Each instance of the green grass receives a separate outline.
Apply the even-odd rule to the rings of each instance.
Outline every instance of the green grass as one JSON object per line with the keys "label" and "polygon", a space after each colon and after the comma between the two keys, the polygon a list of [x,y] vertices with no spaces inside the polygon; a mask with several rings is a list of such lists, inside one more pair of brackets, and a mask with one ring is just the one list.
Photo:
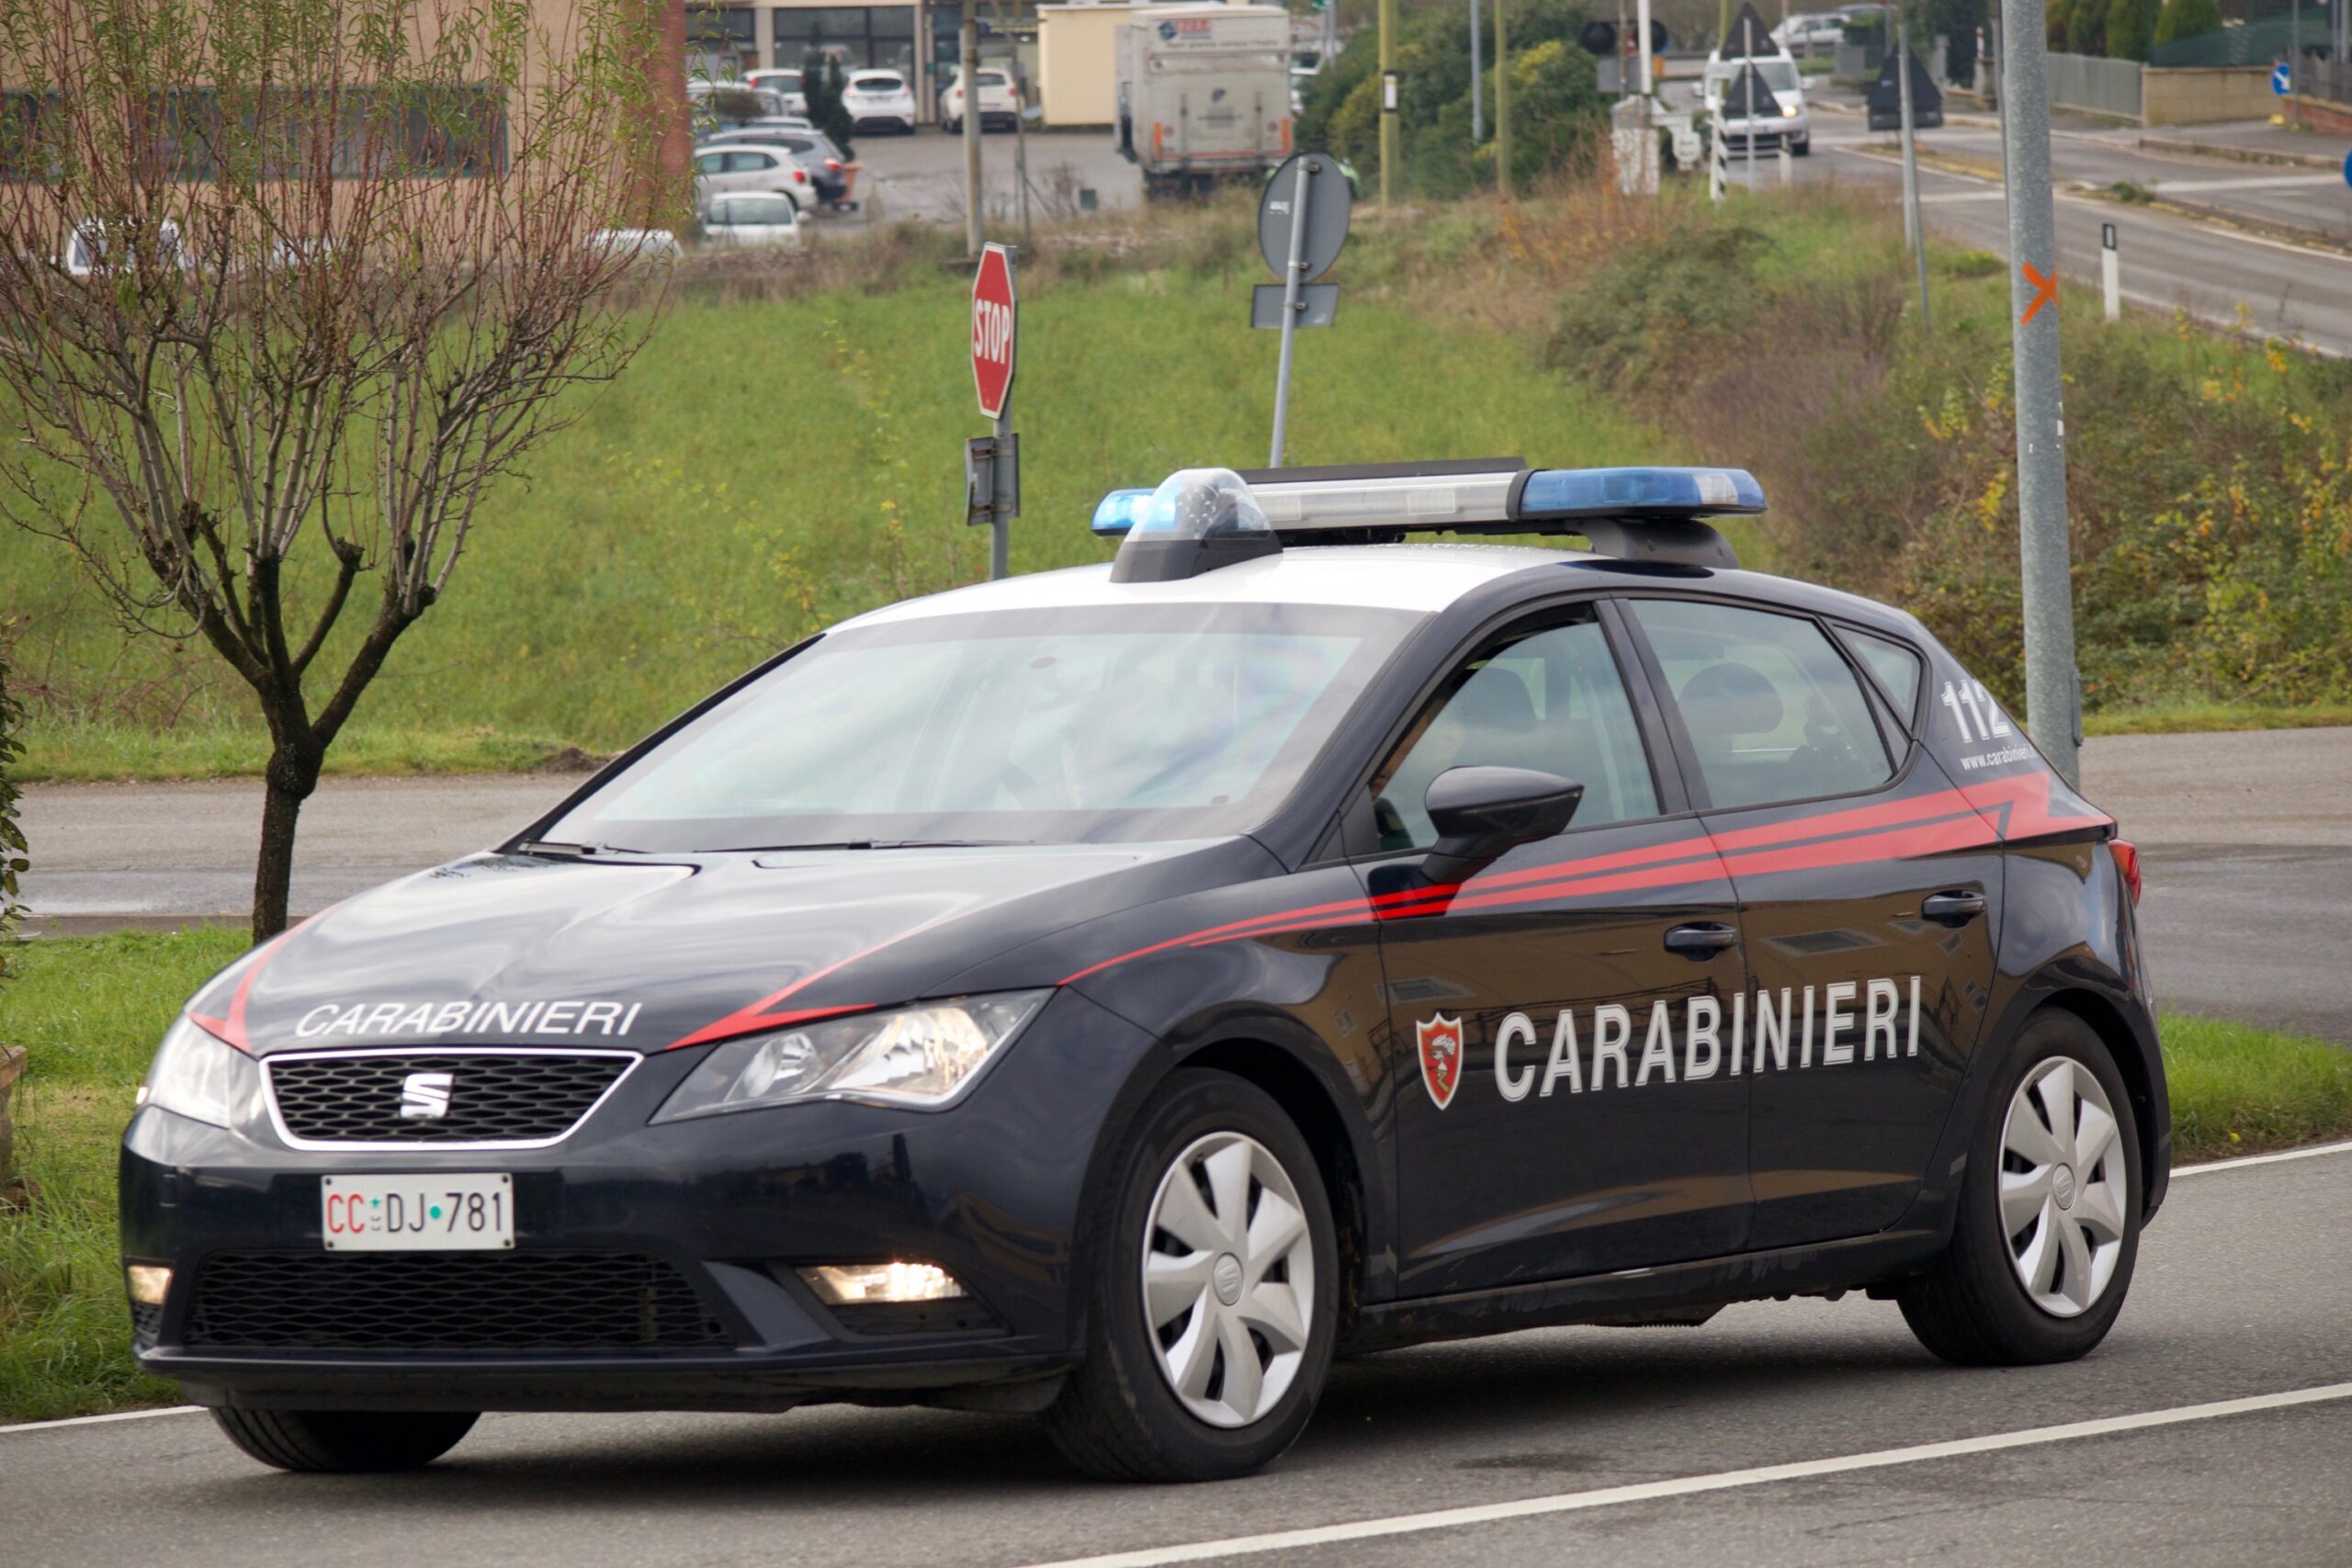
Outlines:
{"label": "green grass", "polygon": [[2235,731],[2352,725],[2352,705],[2332,705],[2282,706],[2202,701],[2184,701],[2141,706],[2120,707],[2086,714],[2084,723],[2086,734],[2095,736]]}
{"label": "green grass", "polygon": [[[925,274],[893,293],[824,292],[779,300],[678,305],[629,371],[532,463],[532,479],[492,492],[447,595],[399,645],[329,764],[349,772],[512,768],[560,743],[613,751],[769,653],[842,615],[985,575],[986,532],[962,526],[961,444],[986,428],[971,407],[966,282]],[[1277,335],[1246,328],[1255,255],[1244,269],[1119,271],[1024,289],[1016,425],[1023,434],[1023,515],[1012,531],[1015,571],[1107,559],[1087,525],[1100,494],[1192,464],[1261,465],[1266,458]],[[1454,321],[1438,325],[1406,300],[1366,287],[1346,301],[1339,329],[1301,338],[1288,458],[1300,463],[1521,454],[1566,464],[1630,462],[1658,449],[1657,437],[1537,367],[1522,344]],[[23,632],[19,682],[36,705],[26,777],[78,778],[255,772],[265,755],[247,692],[199,645],[135,644],[75,588],[74,565],[50,541],[0,526],[0,577]]]}
{"label": "green grass", "polygon": [[36,942],[20,946],[10,965],[16,978],[0,994],[0,1038],[27,1048],[31,1060],[15,1096],[17,1165],[40,1190],[30,1212],[0,1213],[0,1420],[45,1418],[175,1400],[174,1385],[137,1375],[127,1353],[129,1329],[117,1247],[115,1145],[132,1111],[132,1093],[168,1021],[201,982],[245,949],[245,933],[220,927],[175,933]]}
{"label": "green grass", "polygon": [[[216,926],[175,933],[47,940],[25,944],[13,964],[18,978],[0,993],[0,1038],[29,1048],[32,1067],[17,1090],[18,1158],[41,1192],[31,1213],[0,1213],[0,1421],[53,1417],[175,1400],[174,1387],[132,1372],[115,1236],[115,1145],[132,1111],[132,1092],[169,1019],[203,980],[245,950],[243,932]],[[2352,1134],[2352,1053],[2335,1045],[2233,1024],[2171,1016],[2163,1021],[2179,1164]]]}

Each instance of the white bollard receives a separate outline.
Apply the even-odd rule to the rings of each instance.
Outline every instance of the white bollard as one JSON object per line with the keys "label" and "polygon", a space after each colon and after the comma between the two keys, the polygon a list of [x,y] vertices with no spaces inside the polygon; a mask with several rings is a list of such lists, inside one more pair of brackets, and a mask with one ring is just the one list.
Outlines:
{"label": "white bollard", "polygon": [[2103,223],[2101,261],[2105,320],[2111,322],[2119,321],[2120,312],[2120,269],[2117,227],[2111,223]]}
{"label": "white bollard", "polygon": [[1793,180],[1793,156],[1784,138],[1778,149],[1778,165],[1780,183],[1783,187],[1791,186]]}

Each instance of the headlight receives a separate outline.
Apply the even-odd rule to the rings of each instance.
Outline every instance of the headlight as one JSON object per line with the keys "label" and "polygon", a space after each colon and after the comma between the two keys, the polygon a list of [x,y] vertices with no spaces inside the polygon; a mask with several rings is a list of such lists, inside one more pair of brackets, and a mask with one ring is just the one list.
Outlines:
{"label": "headlight", "polygon": [[159,1107],[191,1119],[224,1128],[234,1126],[260,1109],[261,1089],[259,1066],[251,1056],[223,1043],[183,1015],[169,1028],[138,1092],[137,1105]]}
{"label": "headlight", "polygon": [[716,1048],[672,1095],[652,1120],[657,1122],[814,1099],[868,1099],[933,1109],[950,1103],[1042,1006],[1051,991],[1040,990],[975,998],[835,1020],[729,1042]]}
{"label": "headlight", "polygon": [[1783,118],[1796,118],[1799,111],[1794,105],[1782,105],[1781,111]]}

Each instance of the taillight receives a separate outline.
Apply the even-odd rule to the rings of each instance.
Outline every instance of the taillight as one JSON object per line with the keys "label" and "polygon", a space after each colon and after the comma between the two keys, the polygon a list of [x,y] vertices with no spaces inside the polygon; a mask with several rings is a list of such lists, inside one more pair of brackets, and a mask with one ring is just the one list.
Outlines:
{"label": "taillight", "polygon": [[806,171],[796,167],[793,172],[793,179],[795,183],[805,184],[808,181]]}
{"label": "taillight", "polygon": [[2135,906],[2141,899],[2143,880],[2140,855],[2136,846],[2128,841],[2118,839],[2109,840],[2109,845],[2122,880]]}
{"label": "taillight", "polygon": [[828,158],[825,163],[829,172],[840,173],[843,165],[838,159]]}

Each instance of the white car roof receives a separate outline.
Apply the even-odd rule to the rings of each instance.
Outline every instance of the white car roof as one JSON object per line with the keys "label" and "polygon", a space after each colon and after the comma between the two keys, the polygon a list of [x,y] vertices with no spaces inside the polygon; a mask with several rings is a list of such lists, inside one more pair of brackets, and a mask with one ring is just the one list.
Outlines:
{"label": "white car roof", "polygon": [[1295,546],[1280,552],[1171,581],[1114,583],[1108,563],[1013,577],[888,605],[842,625],[878,626],[929,617],[993,611],[1171,604],[1293,604],[1389,609],[1434,614],[1494,580],[1532,567],[1591,559],[1587,552],[1477,544],[1411,543],[1367,546]]}

